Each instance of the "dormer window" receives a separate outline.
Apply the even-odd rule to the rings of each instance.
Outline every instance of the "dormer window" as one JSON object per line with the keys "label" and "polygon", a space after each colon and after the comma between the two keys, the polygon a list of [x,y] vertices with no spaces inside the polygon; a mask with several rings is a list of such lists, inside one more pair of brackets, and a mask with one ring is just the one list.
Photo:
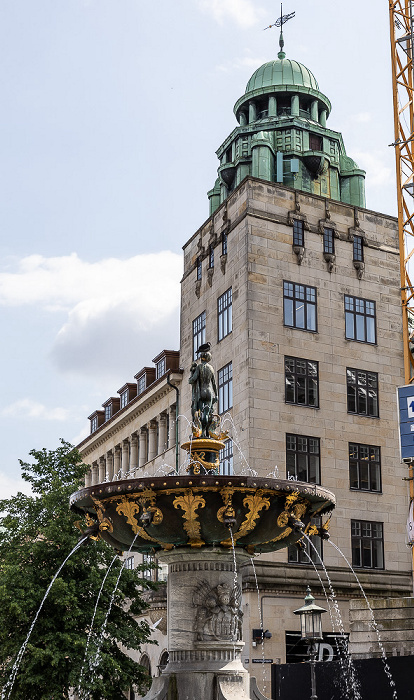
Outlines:
{"label": "dormer window", "polygon": [[158,379],[164,375],[166,371],[166,360],[164,356],[156,365],[156,378]]}
{"label": "dormer window", "polygon": [[95,416],[91,419],[91,433],[95,432],[97,430],[98,426],[98,418],[99,417]]}
{"label": "dormer window", "polygon": [[125,407],[127,405],[128,401],[128,390],[126,390],[120,394],[120,407],[121,409]]}
{"label": "dormer window", "polygon": [[143,393],[146,387],[146,378],[145,374],[144,374],[140,376],[137,382],[137,386],[138,394],[139,395]]}
{"label": "dormer window", "polygon": [[112,407],[109,403],[109,405],[105,406],[105,421],[107,421],[111,418],[112,414]]}

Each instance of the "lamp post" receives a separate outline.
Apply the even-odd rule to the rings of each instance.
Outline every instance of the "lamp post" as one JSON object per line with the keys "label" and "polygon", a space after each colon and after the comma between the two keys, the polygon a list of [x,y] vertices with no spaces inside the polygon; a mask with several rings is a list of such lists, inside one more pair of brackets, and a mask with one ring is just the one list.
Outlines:
{"label": "lamp post", "polygon": [[307,642],[309,646],[309,654],[311,674],[311,700],[318,700],[316,693],[316,687],[315,668],[317,649],[316,642],[322,639],[322,622],[321,617],[323,613],[327,612],[325,609],[315,604],[309,585],[306,590],[305,603],[301,608],[294,611],[294,614],[300,615],[301,631],[301,639]]}

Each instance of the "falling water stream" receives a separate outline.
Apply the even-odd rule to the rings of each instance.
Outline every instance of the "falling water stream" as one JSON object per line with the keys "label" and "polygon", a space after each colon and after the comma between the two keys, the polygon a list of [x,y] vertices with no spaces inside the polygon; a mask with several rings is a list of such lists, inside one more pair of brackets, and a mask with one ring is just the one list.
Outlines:
{"label": "falling water stream", "polygon": [[115,555],[111,561],[107,569],[104,577],[97,597],[89,631],[82,665],[78,685],[78,695],[81,691],[81,686],[83,675],[83,671],[86,663],[89,646],[93,629],[94,622],[100,598],[107,578],[111,568],[114,563],[118,557]]}
{"label": "falling water stream", "polygon": [[[90,664],[91,674],[91,681],[93,681],[95,677],[97,668],[100,660],[100,653],[105,633],[108,620],[119,584],[121,576],[130,553],[137,537],[139,533],[137,533],[134,538],[127,553],[127,555],[121,566],[111,597],[107,612],[103,624],[101,628],[95,656]],[[80,696],[81,700],[86,700],[87,696],[82,690],[80,685],[81,679],[79,681]]]}
{"label": "falling water stream", "polygon": [[398,697],[394,680],[389,666],[387,660],[386,652],[381,639],[377,623],[371,606],[360,581],[352,566],[340,548],[330,540],[327,540],[343,558],[352,572],[356,580],[364,598],[372,619],[371,625],[375,632],[377,637],[379,647],[381,651],[381,656],[385,672],[387,676],[392,692],[393,700],[398,700]]}
{"label": "falling water stream", "polygon": [[[304,537],[312,548],[318,558],[323,569],[327,580],[330,593],[330,599],[333,609],[333,614],[335,619],[336,625],[344,639],[346,635],[338,602],[333,586],[325,565],[318,551],[309,537],[305,533]],[[347,668],[345,675],[345,681],[347,686],[347,690],[352,692],[355,700],[361,700],[361,694],[360,685],[351,656],[347,653],[345,657]],[[349,683],[351,683],[351,688],[349,688]]]}
{"label": "falling water stream", "polygon": [[26,638],[19,651],[12,669],[10,676],[3,689],[1,697],[1,700],[9,699],[10,697],[20,664],[26,649],[30,637],[36,622],[44,604],[55,581],[66,563],[69,559],[80,547],[87,538],[85,535],[75,546],[63,562],[52,579],[48,587],[41,603],[37,611]]}
{"label": "falling water stream", "polygon": [[264,632],[263,619],[261,605],[260,594],[258,582],[257,575],[253,558],[251,556],[251,562],[253,569],[257,593],[257,598],[258,610],[259,616],[260,628],[262,632],[261,649],[262,653],[262,691],[264,695],[267,689],[267,684],[265,666],[264,641]]}

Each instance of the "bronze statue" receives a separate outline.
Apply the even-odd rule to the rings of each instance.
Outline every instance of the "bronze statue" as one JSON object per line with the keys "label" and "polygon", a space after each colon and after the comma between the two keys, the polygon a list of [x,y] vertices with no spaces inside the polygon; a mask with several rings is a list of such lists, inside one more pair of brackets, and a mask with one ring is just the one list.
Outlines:
{"label": "bronze statue", "polygon": [[197,350],[201,360],[201,363],[193,362],[190,369],[190,375],[189,382],[192,386],[192,404],[191,408],[193,424],[200,424],[202,432],[200,437],[207,438],[210,436],[209,431],[213,421],[213,408],[215,403],[217,403],[217,391],[213,367],[209,363],[211,360],[210,347],[210,343],[205,343]]}

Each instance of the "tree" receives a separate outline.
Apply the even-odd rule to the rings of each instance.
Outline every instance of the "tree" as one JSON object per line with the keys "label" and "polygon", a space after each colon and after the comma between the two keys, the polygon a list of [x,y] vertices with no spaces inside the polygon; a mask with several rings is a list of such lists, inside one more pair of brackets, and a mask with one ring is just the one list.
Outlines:
{"label": "tree", "polygon": [[[150,632],[148,623],[136,621],[133,616],[141,614],[146,605],[138,590],[152,587],[150,583],[140,577],[139,569],[122,571],[114,598],[104,635],[99,635],[122,564],[111,548],[101,541],[95,542],[88,540],[68,560],[53,585],[35,624],[12,689],[10,700],[55,700],[69,697],[69,689],[77,687],[84,659],[86,644],[96,602],[105,574],[107,578],[98,604],[89,647],[89,663],[101,643],[95,672],[86,663],[82,676],[87,700],[125,700],[124,691],[133,685],[144,688],[147,678],[145,670],[128,655],[127,650],[139,650],[142,643],[148,641]],[[54,451],[42,450],[29,452],[35,461],[31,464],[20,461],[23,479],[31,485],[33,496],[21,494],[0,502],[0,594],[0,686],[4,689],[16,658],[53,575],[79,540],[80,534],[74,523],[80,518],[68,510],[68,497],[81,486],[87,467],[81,463],[80,455],[71,445],[62,440],[59,448]],[[9,689],[3,694],[8,699]]]}

